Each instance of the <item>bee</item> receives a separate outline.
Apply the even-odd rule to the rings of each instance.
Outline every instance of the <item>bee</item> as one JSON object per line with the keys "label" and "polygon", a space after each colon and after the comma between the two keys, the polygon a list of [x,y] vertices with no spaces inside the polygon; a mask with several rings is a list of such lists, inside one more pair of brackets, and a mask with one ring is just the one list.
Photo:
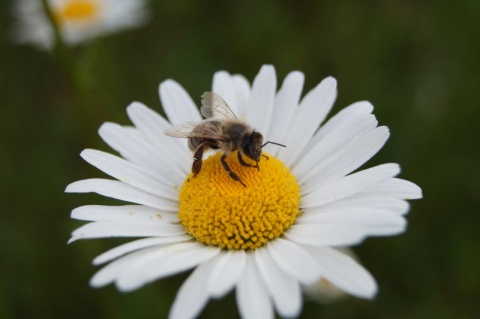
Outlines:
{"label": "bee", "polygon": [[[188,138],[188,143],[190,150],[194,153],[193,157],[192,172],[194,177],[200,172],[202,165],[202,161],[203,153],[208,149],[224,151],[220,159],[222,166],[232,179],[240,183],[246,187],[238,175],[232,171],[226,161],[226,157],[237,150],[237,157],[240,164],[244,166],[260,169],[258,164],[262,155],[262,148],[269,143],[284,147],[287,147],[281,144],[269,141],[263,144],[263,135],[259,132],[255,131],[249,124],[237,118],[226,102],[217,94],[211,92],[205,92],[202,96],[202,105],[200,110],[205,119],[200,122],[188,122],[174,126],[165,131],[165,134],[172,137]],[[244,156],[256,162],[255,166],[244,161]]]}

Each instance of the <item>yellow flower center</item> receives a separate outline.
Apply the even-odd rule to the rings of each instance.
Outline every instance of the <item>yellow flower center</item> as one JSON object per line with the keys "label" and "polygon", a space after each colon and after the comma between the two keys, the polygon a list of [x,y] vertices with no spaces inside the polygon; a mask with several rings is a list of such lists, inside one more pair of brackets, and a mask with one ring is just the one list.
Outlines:
{"label": "yellow flower center", "polygon": [[94,1],[88,0],[69,0],[64,6],[59,8],[55,15],[60,23],[70,20],[78,20],[76,21],[84,20],[88,20],[94,18],[98,11],[98,5]]}
{"label": "yellow flower center", "polygon": [[216,153],[204,161],[200,173],[194,177],[191,173],[182,185],[180,192],[180,201],[179,218],[188,233],[202,243],[227,249],[246,250],[253,250],[282,235],[294,222],[299,212],[300,190],[295,178],[289,170],[281,161],[267,154],[268,159],[262,156],[259,165],[261,169],[241,165],[237,158],[236,152],[225,159],[232,171],[236,173],[246,186],[237,181],[233,180],[225,170],[220,161],[221,153]]}

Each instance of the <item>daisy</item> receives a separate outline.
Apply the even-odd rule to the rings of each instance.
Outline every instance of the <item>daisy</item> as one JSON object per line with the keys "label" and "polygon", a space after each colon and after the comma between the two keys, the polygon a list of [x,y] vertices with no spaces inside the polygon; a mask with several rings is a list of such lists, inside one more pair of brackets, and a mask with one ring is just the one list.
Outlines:
{"label": "daisy", "polygon": [[[75,45],[99,36],[138,26],[144,23],[148,14],[145,7],[146,0],[46,0],[57,24],[63,40],[70,45]],[[55,43],[55,38],[52,26],[43,8],[41,0],[16,0],[13,9],[13,14],[16,19],[16,23],[13,34],[14,40],[19,43],[29,43],[48,50],[52,49]]]}
{"label": "daisy", "polygon": [[192,156],[185,139],[172,138],[163,133],[173,126],[191,121],[200,122],[202,118],[195,103],[185,90],[173,80],[165,80],[158,89],[167,120],[141,103],[135,102],[126,109],[134,127],[107,123],[99,129],[100,137],[121,156],[90,149],[85,150],[80,154],[86,161],[114,178],[80,180],[69,185],[65,191],[72,193],[92,192],[131,203],[123,206],[83,206],[73,210],[72,218],[91,222],[74,231],[70,240],[113,237],[143,237],[107,251],[94,259],[94,265],[107,264],[92,277],[91,286],[100,287],[114,283],[120,291],[132,291],[158,279],[194,269],[179,291],[170,312],[170,318],[191,318],[197,316],[210,298],[221,298],[234,289],[240,313],[243,318],[274,318],[274,310],[282,317],[298,317],[302,307],[302,289],[323,280],[356,297],[370,299],[376,294],[377,285],[370,273],[351,257],[343,252],[342,248],[358,244],[368,236],[396,235],[404,231],[406,226],[405,215],[409,209],[407,199],[422,198],[421,189],[413,183],[395,177],[400,171],[398,164],[385,164],[362,170],[355,171],[381,149],[390,134],[386,127],[378,127],[370,102],[356,102],[326,120],[336,97],[336,81],[329,76],[300,100],[304,77],[300,72],[289,73],[276,93],[277,82],[274,66],[263,66],[251,85],[244,77],[221,71],[214,75],[212,90],[224,99],[239,119],[245,120],[268,140],[284,144],[286,148],[267,144],[259,163],[259,169],[241,165],[234,152],[226,160],[231,169],[240,177],[245,186],[230,177],[220,162],[221,153],[206,155],[200,172],[195,177],[191,174]]}

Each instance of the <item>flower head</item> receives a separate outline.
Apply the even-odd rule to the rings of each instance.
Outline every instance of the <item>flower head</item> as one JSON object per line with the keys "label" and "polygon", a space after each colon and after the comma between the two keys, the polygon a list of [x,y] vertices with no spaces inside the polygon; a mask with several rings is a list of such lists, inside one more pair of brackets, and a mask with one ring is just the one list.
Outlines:
{"label": "flower head", "polygon": [[[286,148],[270,144],[265,146],[257,167],[241,157],[241,148],[227,153],[218,140],[199,140],[213,150],[218,146],[219,151],[203,156],[203,164],[196,174],[189,172],[193,160],[186,139],[176,139],[165,135],[164,131],[186,122],[200,123],[202,118],[193,100],[180,85],[170,79],[160,84],[160,97],[169,121],[140,103],[134,102],[126,110],[135,126],[122,126],[108,122],[101,127],[100,135],[121,157],[94,150],[84,150],[81,155],[85,160],[116,179],[88,179],[69,184],[67,192],[92,192],[132,203],[124,206],[83,206],[72,211],[72,218],[91,221],[73,232],[71,240],[112,237],[144,237],[104,252],[94,260],[94,265],[109,263],[91,279],[92,286],[98,287],[113,283],[122,291],[130,291],[161,278],[187,270],[194,269],[179,291],[170,314],[172,318],[189,318],[199,314],[209,298],[220,298],[235,288],[240,314],[245,318],[272,318],[275,310],[283,317],[294,317],[300,313],[302,305],[301,287],[315,285],[321,280],[359,298],[373,298],[378,288],[369,272],[339,247],[348,247],[359,243],[368,236],[387,236],[403,232],[406,225],[404,216],[410,208],[405,200],[421,198],[421,190],[416,184],[395,177],[400,171],[398,164],[385,164],[362,170],[355,171],[380,150],[388,138],[389,132],[386,127],[378,127],[369,102],[354,103],[327,120],[327,116],[336,98],[336,81],[332,78],[325,79],[300,100],[304,77],[301,72],[291,72],[277,93],[275,69],[264,65],[251,86],[244,77],[223,72],[215,73],[212,90],[222,97],[240,120],[245,120],[267,140],[285,144]],[[242,181],[232,178],[232,172]]]}
{"label": "flower head", "polygon": [[[144,23],[148,14],[145,7],[146,0],[47,0],[53,17],[65,42],[70,45],[75,45],[97,37],[101,35],[113,33],[128,28],[136,27]],[[30,43],[47,50],[51,49],[54,45],[54,32],[40,0],[16,0],[12,11],[16,19],[16,25],[14,31],[14,41],[21,43]]]}

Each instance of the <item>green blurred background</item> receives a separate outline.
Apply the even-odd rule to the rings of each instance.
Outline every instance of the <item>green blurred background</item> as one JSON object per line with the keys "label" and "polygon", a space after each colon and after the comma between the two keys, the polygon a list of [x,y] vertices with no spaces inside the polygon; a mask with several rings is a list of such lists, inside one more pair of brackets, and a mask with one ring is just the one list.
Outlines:
{"label": "green blurred background", "polygon": [[[106,121],[130,124],[124,110],[131,101],[140,101],[161,112],[157,89],[161,81],[171,77],[182,84],[196,101],[211,85],[213,73],[218,70],[244,74],[251,82],[263,63],[275,64],[279,80],[292,70],[302,70],[306,76],[305,90],[309,90],[323,78],[331,74],[339,80],[339,94],[334,111],[358,100],[371,100],[380,124],[390,126],[392,135],[386,146],[367,166],[387,162],[399,162],[403,170],[401,177],[415,182],[423,188],[425,199],[412,203],[407,233],[394,237],[369,239],[354,250],[379,283],[379,294],[372,302],[349,298],[327,305],[306,301],[301,318],[480,318],[480,203],[480,129],[480,2],[471,0],[448,1],[151,1],[153,17],[145,27],[106,37],[71,51],[81,82],[74,90],[57,56],[26,46],[11,45],[8,34],[12,23],[10,12],[11,1],[0,1],[0,136],[1,140],[0,263],[0,318],[165,318],[185,274],[156,282],[132,293],[121,294],[112,286],[96,290],[87,284],[96,269],[90,262],[98,254],[121,242],[113,239],[82,241],[66,246],[70,232],[83,223],[69,219],[71,209],[86,204],[109,204],[115,202],[95,195],[64,194],[65,185],[77,180],[105,176],[81,160],[78,153],[86,147],[110,150],[97,135],[97,128]],[[234,295],[219,301],[210,301],[200,318],[222,318],[238,316]]]}

